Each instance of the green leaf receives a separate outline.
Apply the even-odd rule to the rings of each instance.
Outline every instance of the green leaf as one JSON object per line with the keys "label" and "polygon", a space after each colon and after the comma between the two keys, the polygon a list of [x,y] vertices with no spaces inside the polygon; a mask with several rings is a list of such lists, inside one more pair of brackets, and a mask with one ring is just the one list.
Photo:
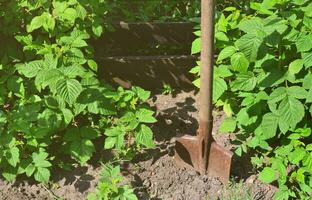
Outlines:
{"label": "green leaf", "polygon": [[263,20],[257,17],[255,17],[247,20],[243,20],[239,23],[238,28],[246,33],[251,33],[261,30],[265,29],[264,28]]}
{"label": "green leaf", "polygon": [[312,89],[312,74],[310,73],[308,74],[304,77],[303,84],[303,88],[308,89]]}
{"label": "green leaf", "polygon": [[9,91],[11,91],[16,95],[20,97],[23,97],[25,93],[25,88],[23,83],[23,79],[17,76],[13,76],[9,78],[7,82],[7,86]]}
{"label": "green leaf", "polygon": [[[245,55],[247,59],[251,62],[255,61],[257,59],[259,50],[261,45],[263,41],[263,37],[260,36],[260,34],[254,33],[249,33],[243,36],[235,42],[235,46]],[[262,50],[264,50],[263,48]]]}
{"label": "green leaf", "polygon": [[76,8],[77,13],[77,17],[82,19],[83,21],[87,15],[87,12],[85,8],[79,4]]}
{"label": "green leaf", "polygon": [[261,135],[261,138],[265,140],[268,139],[275,137],[277,130],[279,120],[279,116],[273,113],[268,113],[263,116],[261,127],[263,132],[263,135]]}
{"label": "green leaf", "polygon": [[303,34],[301,35],[297,38],[296,44],[298,52],[304,52],[308,51],[312,49],[312,34],[306,35]]}
{"label": "green leaf", "polygon": [[196,54],[200,52],[201,50],[201,40],[202,39],[198,38],[194,40],[192,44],[191,54],[192,52],[192,54]]}
{"label": "green leaf", "polygon": [[234,74],[229,70],[229,66],[225,65],[220,65],[219,67],[215,67],[214,71],[214,75],[215,77],[219,77],[224,78],[232,76]]}
{"label": "green leaf", "polygon": [[34,61],[27,63],[23,65],[19,65],[17,68],[19,73],[23,75],[28,78],[32,78],[36,76],[42,67],[43,66],[43,62],[41,60],[37,60],[35,61]]}
{"label": "green leaf", "polygon": [[60,111],[62,111],[64,118],[65,125],[69,125],[73,119],[74,117],[73,112],[72,114],[71,110],[64,108]]}
{"label": "green leaf", "polygon": [[96,62],[94,60],[90,59],[89,59],[87,63],[88,63],[88,65],[90,68],[92,70],[96,72],[97,72],[98,68],[98,66]]}
{"label": "green leaf", "polygon": [[18,169],[16,168],[14,168],[10,166],[7,167],[2,170],[2,175],[7,181],[11,182],[15,181],[16,178],[18,173]]}
{"label": "green leaf", "polygon": [[276,89],[270,94],[269,98],[269,102],[271,103],[275,103],[280,101],[284,99],[287,95],[287,89],[284,87],[280,87]]}
{"label": "green leaf", "polygon": [[305,110],[303,104],[298,100],[292,97],[288,97],[284,99],[283,99],[278,108],[278,112],[280,116],[280,122],[282,122],[286,124],[290,127],[294,129],[298,123],[302,120],[305,114]]}
{"label": "green leaf", "polygon": [[20,154],[19,153],[19,149],[16,147],[12,147],[14,148],[9,148],[11,149],[7,150],[6,155],[7,160],[10,165],[14,167],[15,167],[18,165],[16,164],[20,162],[20,157],[19,159]]}
{"label": "green leaf", "polygon": [[312,67],[312,52],[304,52],[306,53],[302,53],[302,57],[304,62],[305,67],[307,68]]}
{"label": "green leaf", "polygon": [[133,89],[132,90],[137,94],[141,101],[145,102],[146,101],[150,98],[151,92],[149,91],[147,91],[140,87],[136,86],[131,88]]}
{"label": "green leaf", "polygon": [[138,118],[139,122],[146,123],[154,123],[158,121],[153,117],[154,112],[145,108],[140,108],[136,113],[136,117]]}
{"label": "green leaf", "polygon": [[292,152],[290,152],[288,156],[289,160],[292,164],[298,165],[301,160],[303,160],[304,156],[305,158],[306,153],[305,149],[301,148],[297,148]]}
{"label": "green leaf", "polygon": [[271,183],[276,180],[277,180],[278,177],[276,171],[273,169],[269,167],[265,167],[259,174],[259,178],[262,182],[267,183]]}
{"label": "green leaf", "polygon": [[289,68],[289,70],[290,74],[294,74],[292,75],[299,73],[303,67],[304,63],[302,59],[298,59],[290,63]]}
{"label": "green leaf", "polygon": [[[228,87],[226,83],[223,79],[218,77],[214,77],[213,82],[213,101],[216,102],[224,93],[227,89]],[[199,79],[198,80],[199,82]]]}
{"label": "green leaf", "polygon": [[115,137],[119,135],[124,135],[125,133],[125,131],[119,127],[112,127],[114,128],[107,129],[104,133],[105,135],[111,137]]}
{"label": "green leaf", "polygon": [[138,131],[135,136],[135,141],[139,144],[143,145],[148,148],[154,148],[155,146],[155,145],[153,141],[153,133],[151,129],[148,126],[144,125],[140,125]]}
{"label": "green leaf", "polygon": [[[84,40],[89,38],[89,35],[83,31],[75,30],[71,32],[70,36],[64,36],[60,38],[59,42],[63,45],[67,45],[71,47],[75,47],[79,48],[88,46],[88,44]],[[78,55],[77,48],[73,53],[75,56],[81,57],[82,56]],[[76,51],[76,55],[75,55],[75,51]],[[72,50],[74,50],[73,48]]]}
{"label": "green leaf", "polygon": [[33,164],[29,164],[25,170],[25,172],[27,176],[27,177],[31,177],[35,171],[36,169],[36,168]]}
{"label": "green leaf", "polygon": [[95,23],[93,24],[92,25],[92,30],[95,36],[100,37],[102,35],[103,31],[103,26],[99,23]]}
{"label": "green leaf", "polygon": [[249,66],[249,62],[246,57],[245,57],[243,53],[236,53],[231,57],[231,61],[232,69],[235,71],[245,73],[243,72],[247,72]]}
{"label": "green leaf", "polygon": [[251,91],[256,87],[257,83],[257,79],[252,72],[248,72],[243,74],[238,74],[236,80],[235,79],[232,83],[231,81],[231,86],[233,91]]}
{"label": "green leaf", "polygon": [[27,32],[31,32],[42,27],[45,22],[45,19],[41,16],[38,16],[34,17],[31,21],[31,22],[29,26],[27,26]]}
{"label": "green leaf", "polygon": [[293,140],[297,140],[301,138],[300,134],[296,133],[294,133],[290,135],[286,138]]}
{"label": "green leaf", "polygon": [[39,167],[44,160],[45,162],[48,156],[48,153],[47,153],[43,151],[39,151],[38,153],[34,152],[32,155],[33,162],[37,168],[38,167]]}
{"label": "green leaf", "polygon": [[117,137],[108,137],[105,139],[104,148],[107,149],[111,149],[115,146],[117,141]]}
{"label": "green leaf", "polygon": [[78,16],[78,14],[76,10],[72,8],[66,8],[61,17],[66,20],[73,22],[75,21]]}
{"label": "green leaf", "polygon": [[219,129],[220,132],[223,133],[230,133],[235,131],[236,127],[236,120],[232,118],[226,118],[222,123]]}
{"label": "green leaf", "polygon": [[64,99],[68,104],[72,105],[76,100],[82,91],[82,87],[80,83],[77,80],[73,79],[62,79],[57,82],[57,87],[56,87],[58,95]]}
{"label": "green leaf", "polygon": [[37,168],[36,169],[34,176],[35,180],[41,183],[48,183],[50,178],[50,171],[46,168],[39,167]]}
{"label": "green leaf", "polygon": [[275,193],[273,197],[274,200],[288,200],[290,198],[289,191],[290,190],[285,189],[287,190],[280,190]]}
{"label": "green leaf", "polygon": [[47,70],[42,70],[39,72],[38,73],[35,80],[35,84],[38,90],[44,89],[45,87],[49,86],[52,91],[55,92],[57,83],[60,79],[64,79],[64,77],[62,73],[57,69],[51,69]]}
{"label": "green leaf", "polygon": [[71,155],[78,161],[79,161],[80,165],[84,165],[92,156],[95,151],[95,149],[94,145],[91,140],[85,139],[83,139],[79,141],[73,141],[75,142],[71,143],[70,148]]}
{"label": "green leaf", "polygon": [[229,40],[228,36],[223,32],[219,31],[217,33],[216,31],[215,38],[219,41],[228,42]]}
{"label": "green leaf", "polygon": [[227,46],[226,48],[222,49],[220,53],[219,54],[217,61],[218,62],[230,57],[236,52],[236,48],[233,46]]}
{"label": "green leaf", "polygon": [[298,86],[293,86],[288,88],[287,89],[287,94],[292,97],[299,99],[304,99],[306,98],[308,94],[306,90],[302,87]]}

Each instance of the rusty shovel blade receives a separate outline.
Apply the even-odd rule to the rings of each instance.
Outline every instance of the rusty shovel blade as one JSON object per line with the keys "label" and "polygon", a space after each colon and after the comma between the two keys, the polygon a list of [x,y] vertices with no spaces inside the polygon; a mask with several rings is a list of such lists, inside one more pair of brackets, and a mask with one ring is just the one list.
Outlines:
{"label": "rusty shovel blade", "polygon": [[208,166],[204,168],[202,164],[204,161],[202,156],[203,152],[203,145],[207,145],[202,143],[202,139],[198,136],[192,136],[186,135],[181,137],[176,140],[175,149],[175,155],[174,157],[175,161],[179,167],[197,171],[201,173],[204,171],[209,177],[216,177],[220,179],[224,184],[228,183],[230,175],[231,168],[231,164],[233,153],[225,149],[219,145],[214,141],[209,145],[210,147],[208,157]]}

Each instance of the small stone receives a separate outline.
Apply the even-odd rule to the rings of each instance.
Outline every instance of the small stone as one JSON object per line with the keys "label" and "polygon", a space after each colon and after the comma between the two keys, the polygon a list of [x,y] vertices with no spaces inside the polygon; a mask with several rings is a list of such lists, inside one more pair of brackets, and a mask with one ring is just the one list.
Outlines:
{"label": "small stone", "polygon": [[143,185],[148,188],[149,187],[151,186],[151,181],[149,179],[145,179],[147,180],[144,180]]}
{"label": "small stone", "polygon": [[256,175],[251,175],[246,181],[247,184],[253,184],[254,183],[256,179]]}

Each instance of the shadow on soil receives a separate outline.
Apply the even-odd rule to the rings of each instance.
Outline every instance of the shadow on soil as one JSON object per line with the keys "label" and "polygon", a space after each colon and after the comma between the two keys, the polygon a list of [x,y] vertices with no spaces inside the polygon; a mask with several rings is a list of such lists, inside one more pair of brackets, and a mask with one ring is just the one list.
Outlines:
{"label": "shadow on soil", "polygon": [[[132,162],[141,165],[138,163],[152,161],[150,166],[154,165],[157,161],[162,162],[162,158],[168,154],[171,158],[174,154],[174,138],[186,134],[195,135],[199,125],[197,119],[198,111],[196,107],[196,103],[194,98],[190,97],[183,98],[176,102],[159,102],[157,94],[152,100],[152,107],[158,112],[157,115],[158,122],[152,127],[157,144],[157,149],[149,150],[137,156]],[[234,156],[232,162],[231,179],[237,182],[244,181],[253,174],[252,167],[250,161],[250,157],[247,155],[242,157]],[[148,192],[149,188],[154,186],[147,186],[145,178],[142,178],[141,173],[149,169],[144,168],[138,171],[136,171],[131,168],[125,167],[124,170],[126,176],[130,174],[133,178],[131,182],[132,186],[136,189],[137,194],[143,199],[150,199],[157,200],[159,199],[152,198]],[[217,117],[215,125],[220,126],[218,121],[222,121],[222,118]],[[165,169],[175,171],[176,166],[173,163],[172,169]],[[226,148],[232,148],[233,145],[228,141],[229,146]],[[163,104],[168,103],[170,106],[163,106],[158,104]],[[172,98],[175,98],[174,93]],[[219,138],[219,135],[214,136]],[[186,174],[190,172],[185,171]]]}

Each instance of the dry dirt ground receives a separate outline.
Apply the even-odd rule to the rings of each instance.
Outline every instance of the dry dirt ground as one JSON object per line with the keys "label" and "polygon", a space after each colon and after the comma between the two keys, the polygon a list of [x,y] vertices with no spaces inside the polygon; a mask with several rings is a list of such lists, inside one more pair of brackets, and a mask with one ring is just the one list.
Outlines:
{"label": "dry dirt ground", "polygon": [[[237,200],[244,199],[267,200],[271,199],[276,189],[272,186],[260,183],[255,176],[248,157],[238,158],[234,156],[231,174],[233,184],[229,186],[225,186],[217,179],[199,175],[195,172],[177,168],[173,159],[173,151],[174,137],[186,134],[194,134],[198,126],[197,120],[198,114],[196,99],[199,97],[193,92],[179,92],[181,93],[170,95],[157,95],[150,99],[149,103],[157,112],[158,123],[152,126],[158,146],[156,149],[148,151],[136,157],[134,162],[124,165],[123,170],[126,182],[134,188],[140,200],[208,200],[212,199]],[[0,180],[0,200],[50,200],[54,199],[75,200],[81,200],[85,199],[88,192],[93,190],[99,178],[99,167],[89,166],[78,168],[70,172],[57,172],[53,174],[54,182],[47,187],[36,184],[28,180],[20,180],[13,184]],[[231,140],[235,136],[227,134],[219,134],[217,130],[223,120],[224,116],[222,112],[214,110],[214,137],[218,143],[228,149],[232,149]]]}

